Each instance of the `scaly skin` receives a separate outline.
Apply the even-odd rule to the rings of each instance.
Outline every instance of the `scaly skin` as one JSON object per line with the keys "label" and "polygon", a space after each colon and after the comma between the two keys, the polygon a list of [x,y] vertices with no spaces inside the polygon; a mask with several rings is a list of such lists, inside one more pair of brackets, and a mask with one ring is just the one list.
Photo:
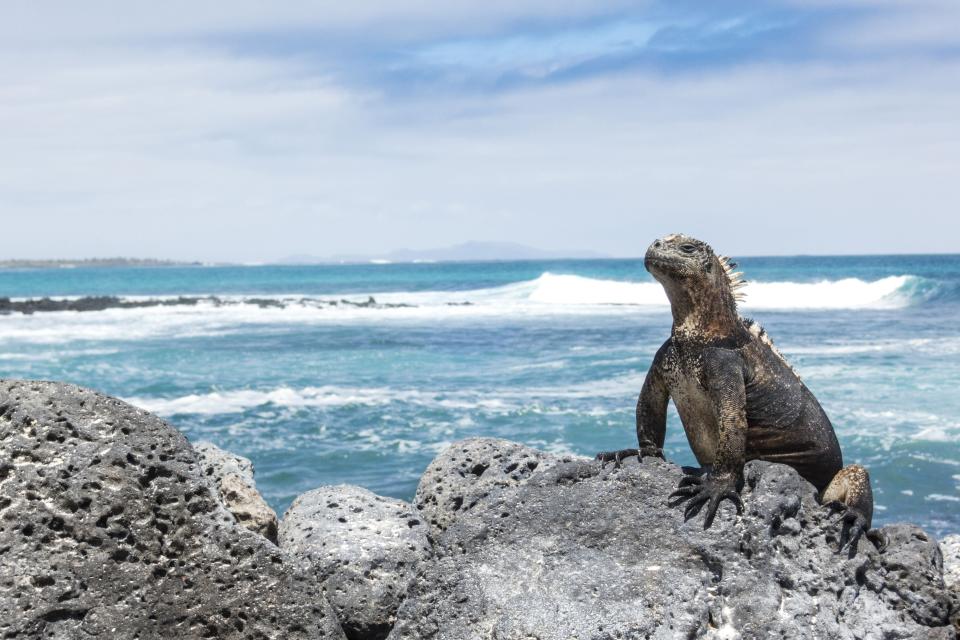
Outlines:
{"label": "scaly skin", "polygon": [[745,461],[756,459],[788,464],[819,489],[823,503],[843,511],[840,550],[848,548],[853,555],[863,533],[879,547],[884,545],[879,533],[871,529],[873,502],[868,472],[857,464],[844,468],[840,448],[832,424],[820,404],[780,354],[760,326],[739,316],[736,306],[738,288],[742,283],[726,258],[716,256],[708,244],[677,233],[655,241],[646,252],[645,267],[663,285],[671,304],[673,323],[671,335],[656,354],[641,391],[636,410],[638,448],[598,454],[599,460],[619,462],[628,455],[663,457],[667,403],[673,399],[691,447],[703,471],[686,475],[673,495],[674,505],[686,502],[685,518],[693,518],[706,506],[704,529],[711,526],[721,501],[729,498],[741,513],[743,508],[739,494]]}

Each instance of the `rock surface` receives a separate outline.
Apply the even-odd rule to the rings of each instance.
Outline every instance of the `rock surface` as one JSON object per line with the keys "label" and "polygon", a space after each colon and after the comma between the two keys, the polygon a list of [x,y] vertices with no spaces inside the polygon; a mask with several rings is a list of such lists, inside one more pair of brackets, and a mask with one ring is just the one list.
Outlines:
{"label": "rock surface", "polygon": [[276,514],[256,489],[253,464],[249,459],[223,450],[209,442],[199,442],[192,445],[199,458],[202,474],[214,482],[224,505],[240,524],[277,544],[278,522]]}
{"label": "rock surface", "polygon": [[435,534],[441,533],[462,513],[467,512],[492,491],[499,488],[521,484],[535,471],[573,460],[573,456],[557,456],[518,443],[496,438],[470,438],[453,444],[434,459],[423,474],[417,488],[414,503],[429,523]]}
{"label": "rock surface", "polygon": [[948,587],[952,587],[960,589],[960,535],[955,534],[945,536],[940,542],[940,545],[943,556],[944,572],[944,580]]}
{"label": "rock surface", "polygon": [[112,398],[68,384],[0,380],[0,637],[76,639],[233,638],[344,638],[315,578],[263,538],[237,525],[216,499],[212,486],[200,473],[196,454],[182,435],[155,416]]}
{"label": "rock surface", "polygon": [[743,497],[747,511],[741,517],[725,502],[711,530],[702,531],[702,517],[684,523],[681,509],[668,506],[668,495],[681,479],[680,467],[660,460],[630,458],[621,469],[579,460],[536,469],[524,483],[497,488],[457,517],[435,541],[436,559],[424,567],[400,612],[390,640],[440,638],[447,640],[487,638],[587,639],[692,638],[815,638],[860,639],[955,638],[950,621],[952,602],[943,584],[941,555],[937,543],[916,526],[885,526],[890,545],[882,555],[865,539],[854,557],[836,554],[837,530],[829,513],[817,504],[815,489],[788,467],[758,461],[747,464]]}
{"label": "rock surface", "polygon": [[940,542],[940,546],[943,557],[944,581],[950,591],[954,601],[954,608],[951,620],[960,633],[960,535],[952,534],[944,537]]}
{"label": "rock surface", "polygon": [[304,559],[312,566],[348,637],[367,640],[386,637],[395,620],[396,612],[406,595],[419,565],[432,555],[427,524],[411,505],[402,501],[377,495],[360,487],[340,485],[320,488],[299,496],[285,514],[280,527],[280,545],[283,550]]}

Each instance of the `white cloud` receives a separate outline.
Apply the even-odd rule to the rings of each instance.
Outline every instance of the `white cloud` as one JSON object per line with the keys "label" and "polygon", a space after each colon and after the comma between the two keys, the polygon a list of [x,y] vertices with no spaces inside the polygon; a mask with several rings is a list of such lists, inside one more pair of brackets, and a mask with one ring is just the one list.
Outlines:
{"label": "white cloud", "polygon": [[[562,84],[529,85],[495,93],[397,92],[343,79],[334,59],[237,55],[212,45],[105,42],[27,47],[0,56],[0,213],[9,256],[135,255],[253,261],[295,254],[370,253],[402,246],[425,247],[473,239],[512,240],[543,247],[569,247],[638,254],[653,236],[677,229],[700,235],[729,253],[955,250],[958,225],[950,208],[960,197],[955,171],[960,162],[958,63],[950,59],[889,59],[832,65],[808,62],[741,64],[673,75],[629,69]],[[157,15],[157,30],[180,28],[173,13]],[[217,25],[216,16],[197,15],[196,25]],[[246,3],[237,6],[238,22],[246,21]],[[275,21],[298,18],[288,7]]]}

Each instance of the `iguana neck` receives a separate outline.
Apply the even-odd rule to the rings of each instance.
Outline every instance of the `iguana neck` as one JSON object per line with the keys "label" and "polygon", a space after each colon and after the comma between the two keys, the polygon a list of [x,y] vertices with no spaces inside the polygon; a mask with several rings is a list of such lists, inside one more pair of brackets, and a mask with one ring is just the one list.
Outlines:
{"label": "iguana neck", "polygon": [[672,336],[684,339],[707,340],[732,337],[742,332],[743,328],[735,307],[721,295],[691,295],[688,291],[680,289],[672,291],[668,290],[673,318]]}

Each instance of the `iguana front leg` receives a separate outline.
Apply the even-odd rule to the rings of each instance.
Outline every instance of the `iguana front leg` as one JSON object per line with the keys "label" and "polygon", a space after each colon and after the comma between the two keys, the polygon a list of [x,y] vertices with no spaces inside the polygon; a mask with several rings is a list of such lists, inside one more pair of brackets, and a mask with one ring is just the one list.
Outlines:
{"label": "iguana front leg", "polygon": [[671,506],[686,502],[684,514],[686,520],[693,519],[706,505],[707,509],[704,521],[704,529],[710,528],[720,504],[725,499],[729,499],[735,504],[738,514],[743,512],[744,508],[738,492],[742,482],[747,429],[745,380],[740,355],[728,350],[716,349],[705,352],[703,378],[714,408],[718,434],[718,440],[714,460],[708,471],[703,475],[688,474],[680,481],[678,489],[669,497],[677,499]]}
{"label": "iguana front leg", "polygon": [[632,456],[664,458],[663,447],[665,439],[667,406],[669,401],[669,390],[660,372],[659,367],[664,349],[662,347],[655,357],[645,379],[636,407],[636,427],[639,447],[635,448],[597,453],[596,459],[604,463],[612,461],[619,467],[624,458]]}

